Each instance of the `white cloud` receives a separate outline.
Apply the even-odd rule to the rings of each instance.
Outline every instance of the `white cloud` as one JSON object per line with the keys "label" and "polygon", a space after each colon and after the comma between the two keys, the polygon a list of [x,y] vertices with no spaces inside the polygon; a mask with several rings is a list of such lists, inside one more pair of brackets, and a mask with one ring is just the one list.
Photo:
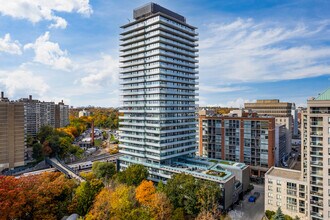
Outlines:
{"label": "white cloud", "polygon": [[21,69],[17,69],[19,70],[9,71],[0,71],[0,85],[4,86],[6,92],[9,96],[13,96],[18,94],[16,93],[31,94],[39,94],[37,95],[43,94],[48,91],[49,87],[42,77],[36,75],[30,71],[29,70]]}
{"label": "white cloud", "polygon": [[87,16],[91,15],[93,11],[90,4],[89,5],[89,0],[8,0],[0,0],[0,14],[10,16],[19,19],[26,19],[33,23],[35,23],[45,20],[54,22],[48,27],[53,28],[66,28],[67,22],[63,18],[56,15],[59,12],[71,13],[75,12]]}
{"label": "white cloud", "polygon": [[206,106],[212,107],[216,106],[225,107],[240,108],[244,108],[244,103],[249,103],[254,102],[257,100],[252,100],[244,99],[240,97],[234,100],[229,101],[225,103],[223,103],[207,105]]}
{"label": "white cloud", "polygon": [[231,86],[217,85],[215,86],[202,84],[199,86],[199,90],[204,93],[223,93],[230,92],[241,91],[249,89],[249,87],[241,86]]}
{"label": "white cloud", "polygon": [[257,23],[250,19],[239,19],[228,24],[213,24],[207,27],[207,31],[200,33],[204,39],[200,43],[200,66],[203,73],[203,77],[209,81],[218,81],[222,83],[258,82],[273,81],[304,78],[330,74],[330,47],[318,42],[318,36],[325,36],[330,34],[325,31],[328,24],[323,22],[316,24],[300,24],[294,27],[285,26],[282,24]]}
{"label": "white cloud", "polygon": [[119,62],[118,59],[111,58],[113,57],[109,55],[102,55],[100,59],[94,61],[90,61],[80,65],[82,71],[86,73],[87,73],[87,75],[81,78],[79,81],[83,86],[96,88],[101,87],[108,86],[112,86],[114,87],[110,89],[114,89],[118,87],[117,83],[118,81],[119,66]]}
{"label": "white cloud", "polygon": [[16,54],[21,55],[22,53],[21,48],[21,44],[17,41],[18,40],[12,41],[9,33],[5,34],[4,38],[0,38],[0,52],[4,52],[12,54]]}
{"label": "white cloud", "polygon": [[50,37],[49,31],[45,33],[45,34],[36,39],[37,40],[33,43],[26,44],[24,47],[25,51],[27,49],[33,49],[35,53],[34,61],[40,63],[50,66],[55,69],[64,70],[70,70],[72,67],[72,62],[68,57],[67,51],[61,49],[58,43],[56,43],[49,41]]}

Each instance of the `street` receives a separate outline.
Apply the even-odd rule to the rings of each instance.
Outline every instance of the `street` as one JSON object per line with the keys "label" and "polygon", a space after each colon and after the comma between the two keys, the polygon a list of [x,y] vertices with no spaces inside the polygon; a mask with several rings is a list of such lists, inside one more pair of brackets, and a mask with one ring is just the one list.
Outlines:
{"label": "street", "polygon": [[[254,184],[254,190],[253,190],[248,194],[244,196],[244,200],[240,202],[240,204],[234,206],[234,210],[230,211],[228,214],[232,220],[261,220],[264,214],[264,185],[258,184],[259,185]],[[257,199],[255,203],[252,203],[248,202],[248,200],[249,196],[253,194],[255,192],[259,192],[261,196]]]}

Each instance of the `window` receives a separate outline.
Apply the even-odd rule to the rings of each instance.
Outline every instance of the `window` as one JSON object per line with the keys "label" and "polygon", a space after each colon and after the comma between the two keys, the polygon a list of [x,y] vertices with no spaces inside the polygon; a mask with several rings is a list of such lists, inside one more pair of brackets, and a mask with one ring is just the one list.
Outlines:
{"label": "window", "polygon": [[268,185],[268,190],[271,191],[272,191],[272,186],[270,185]]}
{"label": "window", "polygon": [[279,187],[277,187],[277,191],[276,189],[277,193],[281,193],[281,188]]}
{"label": "window", "polygon": [[273,194],[272,193],[268,193],[268,197],[271,198],[273,198]]}
{"label": "window", "polygon": [[281,195],[277,194],[276,197],[277,199],[281,199]]}
{"label": "window", "polygon": [[268,184],[273,184],[273,183],[272,179],[268,179]]}
{"label": "window", "polygon": [[281,206],[281,202],[276,202],[276,204],[279,208]]}
{"label": "window", "polygon": [[281,186],[279,185],[281,185],[281,181],[279,180],[277,180],[277,185]]}
{"label": "window", "polygon": [[268,204],[271,205],[272,205],[272,200],[268,199]]}
{"label": "window", "polygon": [[330,124],[330,117],[328,117],[328,124]]}

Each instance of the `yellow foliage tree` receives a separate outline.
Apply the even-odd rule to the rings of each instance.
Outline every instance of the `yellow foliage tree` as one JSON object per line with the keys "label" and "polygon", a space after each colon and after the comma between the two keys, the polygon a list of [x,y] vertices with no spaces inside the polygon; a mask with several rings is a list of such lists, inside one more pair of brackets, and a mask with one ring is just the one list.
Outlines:
{"label": "yellow foliage tree", "polygon": [[127,219],[127,216],[130,212],[136,205],[135,195],[134,191],[134,187],[122,184],[122,185],[117,186],[113,193],[110,193],[110,205],[111,215],[112,215],[111,219]]}

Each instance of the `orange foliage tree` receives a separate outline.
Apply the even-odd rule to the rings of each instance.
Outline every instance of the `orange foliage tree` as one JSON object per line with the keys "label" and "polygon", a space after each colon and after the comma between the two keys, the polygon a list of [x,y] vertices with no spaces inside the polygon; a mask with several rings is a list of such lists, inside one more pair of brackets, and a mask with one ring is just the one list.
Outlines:
{"label": "orange foliage tree", "polygon": [[54,173],[48,172],[37,175],[17,178],[9,176],[0,176],[0,216],[4,219],[57,219],[63,217],[63,215],[67,214],[67,206],[71,201],[71,197],[75,184],[73,180],[66,179],[64,175],[60,173]]}
{"label": "orange foliage tree", "polygon": [[140,185],[136,188],[135,193],[136,191],[136,198],[139,203],[143,205],[147,206],[151,205],[151,203],[155,194],[156,190],[156,189],[154,186],[152,181],[144,180],[143,180]]}

